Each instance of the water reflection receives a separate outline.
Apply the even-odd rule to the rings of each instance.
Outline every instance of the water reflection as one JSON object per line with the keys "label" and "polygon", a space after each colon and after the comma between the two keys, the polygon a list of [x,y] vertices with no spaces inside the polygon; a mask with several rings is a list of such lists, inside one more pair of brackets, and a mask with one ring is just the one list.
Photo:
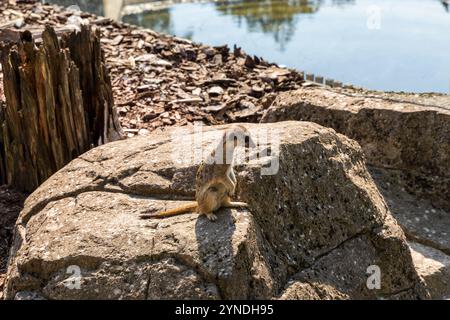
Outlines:
{"label": "water reflection", "polygon": [[346,6],[355,4],[355,1],[357,0],[332,0],[332,4],[335,6],[341,7],[345,7]]}
{"label": "water reflection", "polygon": [[[229,1],[219,1],[214,4],[217,11],[224,15],[229,15],[233,17],[240,28],[245,21],[249,32],[261,32],[272,35],[282,49],[290,39],[295,31],[298,14],[312,14],[317,12],[323,0],[231,0]],[[46,3],[56,3],[65,6],[78,5],[82,11],[86,11],[111,18],[116,19],[120,19],[125,22],[138,25],[168,34],[174,34],[174,27],[171,21],[171,8],[165,8],[154,11],[146,11],[136,14],[131,14],[122,16],[123,7],[152,1],[138,0],[47,0]],[[347,4],[355,2],[354,0],[332,0],[337,5]],[[192,38],[194,31],[188,31],[181,35],[187,38]],[[180,1],[174,0],[175,3]]]}
{"label": "water reflection", "polygon": [[[302,14],[306,17],[316,13],[325,0],[229,0],[215,2],[214,6],[221,16],[231,16],[239,28],[246,28],[248,32],[261,32],[265,34],[270,34],[279,45],[282,50],[291,39],[298,26],[298,20]],[[170,7],[155,11],[149,11],[137,14],[132,14],[124,16],[122,20],[128,23],[137,24],[156,31],[169,34],[175,34],[175,28],[171,21],[172,11]],[[331,5],[342,7],[348,5],[354,4],[356,0],[332,0]],[[192,39],[194,31],[191,30],[177,35]],[[125,0],[125,5],[127,4],[127,0]]]}
{"label": "water reflection", "polygon": [[[74,5],[75,5],[79,6],[82,11],[85,11],[104,16],[105,15],[104,11],[103,0],[44,0],[43,3],[58,4],[62,6],[67,7]],[[108,0],[104,1],[108,3]]]}
{"label": "water reflection", "polygon": [[[241,1],[228,1],[216,4],[216,8],[221,14],[233,16],[239,27],[242,27],[244,20],[249,32],[261,32],[272,35],[276,42],[279,43],[281,48],[284,48],[286,44],[290,41],[295,31],[299,14],[312,14],[318,11],[323,1],[321,0],[314,1],[308,0],[265,0],[261,1],[255,0],[243,0]],[[348,2],[344,0],[338,2]]]}
{"label": "water reflection", "polygon": [[165,9],[158,10],[157,13],[149,11],[141,14],[135,14],[123,16],[122,19],[124,22],[137,25],[157,31],[169,34],[173,34],[173,24],[171,20],[171,8],[163,8]]}
{"label": "water reflection", "polygon": [[[211,45],[236,44],[247,52],[284,65],[371,89],[422,92],[434,91],[448,93],[450,73],[450,33],[446,32],[450,27],[449,0],[237,0],[201,1],[201,3],[187,3],[171,5],[175,2],[185,2],[190,0],[147,1],[137,0],[49,0],[51,2],[66,5],[78,4],[82,9],[162,32],[190,39]],[[380,10],[381,21],[378,28],[370,28],[368,8],[376,7]],[[149,3],[152,7],[158,4],[158,10],[141,12],[140,8],[148,8]],[[131,8],[138,9],[136,14],[129,14]],[[143,7],[129,5],[146,2]]]}

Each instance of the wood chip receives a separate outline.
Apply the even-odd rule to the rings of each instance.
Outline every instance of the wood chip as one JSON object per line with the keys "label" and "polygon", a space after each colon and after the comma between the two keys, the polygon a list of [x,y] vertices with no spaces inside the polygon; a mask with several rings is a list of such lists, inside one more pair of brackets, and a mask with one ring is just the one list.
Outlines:
{"label": "wood chip", "polygon": [[226,105],[211,105],[213,106],[208,106],[201,109],[208,112],[217,112],[221,111],[226,108]]}
{"label": "wood chip", "polygon": [[211,87],[208,91],[208,94],[211,96],[219,96],[223,94],[224,90],[219,86],[215,86]]}
{"label": "wood chip", "polygon": [[124,38],[125,37],[121,35],[117,35],[111,42],[112,45],[116,46],[120,44]]}

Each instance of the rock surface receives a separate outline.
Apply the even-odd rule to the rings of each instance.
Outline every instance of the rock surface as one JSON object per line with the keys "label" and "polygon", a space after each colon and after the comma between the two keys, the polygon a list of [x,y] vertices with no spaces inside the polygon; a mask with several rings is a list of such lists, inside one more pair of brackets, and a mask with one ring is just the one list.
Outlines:
{"label": "rock surface", "polygon": [[401,170],[404,188],[411,193],[430,199],[434,205],[450,211],[450,145],[450,95],[421,95],[372,92],[352,92],[341,89],[305,88],[300,90],[281,93],[263,116],[262,122],[270,122],[288,120],[312,121],[334,129],[338,132],[358,141],[364,151],[368,163],[376,167],[392,170]]}
{"label": "rock surface", "polygon": [[[449,173],[450,163],[450,97],[446,95],[409,94],[369,92],[363,90],[359,92],[340,89],[311,88],[279,95],[263,117],[262,122],[268,122],[293,119],[313,121],[330,127],[358,141],[362,148],[369,164],[368,168],[390,211],[401,226],[409,240],[419,243],[423,251],[432,252],[436,251],[445,256],[450,254],[450,177]],[[442,298],[446,295],[443,289],[448,281],[448,274],[444,272],[430,273],[427,263],[433,266],[438,263],[431,259],[416,259],[423,256],[412,249],[416,267],[421,275],[427,270],[423,276],[434,298]],[[436,261],[446,260],[440,257]]]}
{"label": "rock surface", "polygon": [[436,249],[413,242],[409,242],[414,265],[419,274],[425,281],[432,297],[434,299],[450,298],[450,256]]}
{"label": "rock surface", "polygon": [[450,255],[450,212],[441,208],[434,206],[434,202],[427,199],[421,199],[406,191],[399,181],[403,180],[398,176],[402,173],[372,167],[368,167],[391,212],[395,218],[400,224],[408,239],[436,249]]}
{"label": "rock surface", "polygon": [[[237,198],[249,203],[249,210],[221,209],[215,223],[193,213],[160,220],[140,220],[140,213],[174,206],[194,195],[193,181],[197,164],[184,161],[194,148],[186,143],[193,136],[192,132],[175,135],[175,131],[155,132],[147,136],[112,143],[92,150],[73,161],[47,181],[28,198],[17,222],[4,293],[7,299],[84,299],[91,298],[114,299],[158,299],[305,298],[427,298],[426,286],[416,272],[403,232],[392,217],[365,166],[363,154],[357,143],[329,129],[311,123],[290,121],[271,124],[247,125],[254,137],[267,130],[279,138],[279,148],[260,141],[261,151],[270,148],[270,155],[239,164],[236,169],[238,182]],[[377,265],[381,271],[381,288],[370,290],[366,286],[368,266]],[[273,175],[261,175],[261,168],[279,158],[279,171]],[[210,129],[204,133],[201,145],[205,147],[222,134]],[[173,157],[174,151],[185,159]]]}

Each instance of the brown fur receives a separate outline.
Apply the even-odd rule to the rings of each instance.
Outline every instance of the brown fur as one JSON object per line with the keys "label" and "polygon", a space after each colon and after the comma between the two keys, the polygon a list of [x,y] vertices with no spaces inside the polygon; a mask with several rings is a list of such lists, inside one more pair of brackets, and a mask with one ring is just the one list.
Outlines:
{"label": "brown fur", "polygon": [[[235,208],[248,206],[243,202],[234,202],[230,200],[234,194],[237,182],[234,173],[233,168],[232,157],[239,140],[235,137],[244,136],[248,136],[250,145],[254,145],[246,128],[242,126],[238,125],[230,129],[226,130],[223,137],[217,146],[211,153],[208,158],[201,163],[197,171],[196,178],[196,202],[192,202],[182,206],[155,214],[140,216],[143,218],[162,218],[191,212],[195,212],[206,215],[207,218],[213,221],[217,219],[214,212],[222,207]],[[216,156],[218,152],[222,152],[222,158],[217,161]],[[225,156],[228,154],[230,159]]]}

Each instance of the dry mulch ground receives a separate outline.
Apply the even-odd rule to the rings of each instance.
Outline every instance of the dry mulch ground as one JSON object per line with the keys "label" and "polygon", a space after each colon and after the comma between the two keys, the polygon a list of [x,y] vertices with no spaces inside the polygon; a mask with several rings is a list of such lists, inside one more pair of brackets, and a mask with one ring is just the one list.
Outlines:
{"label": "dry mulch ground", "polygon": [[193,43],[187,40],[165,35],[92,15],[88,13],[75,14],[57,6],[43,5],[39,3],[10,5],[6,3],[0,5],[0,25],[7,24],[18,30],[31,29],[48,24],[57,28],[66,26],[74,21],[85,21],[100,28],[102,35],[102,44],[111,76],[115,101],[118,108],[120,121],[125,130],[130,136],[140,131],[142,135],[162,126],[181,125],[196,121],[206,124],[216,124],[239,121],[256,121],[272,101],[276,92],[300,88],[304,77],[298,72],[278,67],[259,58],[248,55],[238,48],[231,49],[225,46],[214,47]]}
{"label": "dry mulch ground", "polygon": [[3,283],[6,270],[7,260],[9,250],[11,243],[14,225],[19,213],[23,207],[23,203],[25,199],[25,195],[4,186],[0,186],[0,259],[0,300],[2,295]]}

